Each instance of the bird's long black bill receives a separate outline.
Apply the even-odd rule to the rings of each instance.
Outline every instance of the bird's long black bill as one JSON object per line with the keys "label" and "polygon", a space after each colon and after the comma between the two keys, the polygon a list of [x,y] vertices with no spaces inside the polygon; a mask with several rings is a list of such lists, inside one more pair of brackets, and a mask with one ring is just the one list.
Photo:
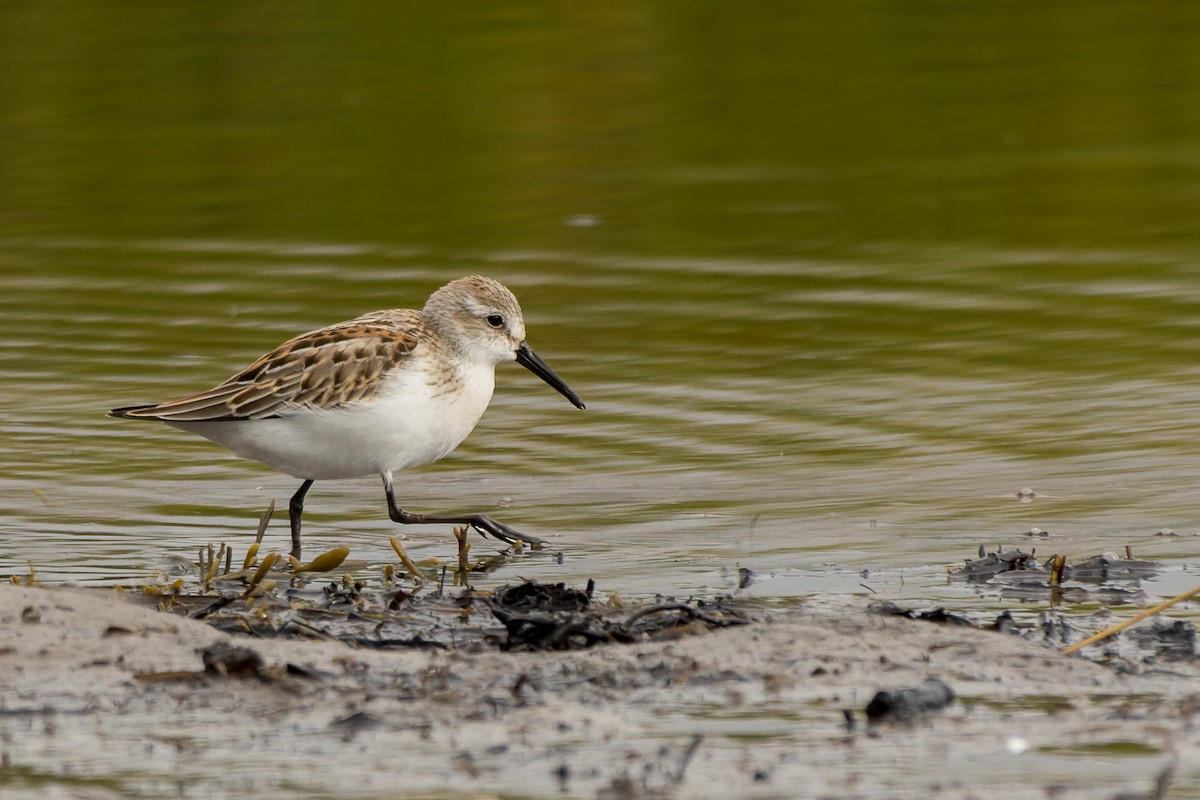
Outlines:
{"label": "bird's long black bill", "polygon": [[516,361],[536,375],[564,396],[575,406],[580,409],[584,409],[585,405],[575,392],[539,357],[523,342],[516,351]]}

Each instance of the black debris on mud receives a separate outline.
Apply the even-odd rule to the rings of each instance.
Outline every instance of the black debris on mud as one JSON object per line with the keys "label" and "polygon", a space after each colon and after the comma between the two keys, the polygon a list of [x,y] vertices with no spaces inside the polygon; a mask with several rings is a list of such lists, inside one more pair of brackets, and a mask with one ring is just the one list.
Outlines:
{"label": "black debris on mud", "polygon": [[[273,551],[259,556],[263,537],[275,509],[273,500],[260,518],[254,543],[249,546],[237,570],[232,546],[221,543],[200,549],[197,562],[178,559],[152,582],[136,587],[161,610],[203,621],[222,631],[267,639],[288,638],[331,640],[370,649],[539,650],[576,650],[607,643],[635,643],[680,637],[749,622],[745,609],[735,608],[729,596],[681,601],[660,597],[652,604],[629,605],[616,594],[598,601],[592,579],[583,590],[530,581],[489,591],[477,591],[470,581],[530,552],[523,541],[514,542],[503,552],[473,559],[468,527],[453,530],[458,546],[456,563],[413,562],[396,536],[389,540],[401,563],[384,565],[381,577],[363,579],[342,571],[341,581],[322,577],[343,568],[351,549],[341,545],[306,562]],[[458,591],[446,591],[447,578]]]}
{"label": "black debris on mud", "polygon": [[[1065,613],[1082,603],[1097,603],[1103,606],[1144,603],[1147,599],[1140,582],[1158,575],[1164,567],[1157,562],[1134,558],[1130,552],[1125,558],[1111,553],[1096,555],[1072,564],[1056,554],[1039,562],[1035,553],[1018,549],[987,552],[981,547],[977,558],[967,560],[964,565],[948,571],[950,581],[963,581],[987,590],[998,590],[1002,597],[1049,604],[1050,608],[1041,613],[1036,623],[1018,622],[1008,610],[991,619],[949,611],[945,608],[911,609],[887,600],[873,601],[867,608],[872,613],[957,626],[966,626],[1018,635],[1056,647],[1074,644],[1096,631],[1084,630],[1083,619]],[[1194,624],[1187,621],[1162,622],[1145,625],[1113,638],[1102,647],[1094,647],[1086,654],[1092,659],[1111,662],[1153,664],[1157,662],[1195,658],[1198,651]]]}
{"label": "black debris on mud", "polygon": [[[464,531],[455,533],[460,545],[457,567],[452,573],[446,564],[412,563],[397,539],[392,542],[402,566],[385,566],[382,577],[363,579],[344,571],[340,581],[324,577],[343,565],[350,548],[336,548],[304,564],[272,554],[257,558],[257,542],[246,555],[239,570],[226,545],[201,551],[198,562],[177,564],[182,570],[142,589],[161,609],[204,621],[220,630],[263,638],[325,639],[371,649],[408,649],[542,651],[587,649],[598,645],[643,642],[690,635],[750,621],[750,606],[726,596],[704,599],[659,598],[636,606],[617,596],[597,597],[592,580],[584,589],[530,581],[489,591],[471,589],[469,577],[490,572],[527,552],[519,544],[500,554],[472,561]],[[1006,611],[991,619],[941,608],[912,610],[886,600],[870,603],[871,613],[1014,634],[1057,648],[1073,644],[1108,624],[1102,609],[1090,618],[1078,614],[1080,604],[1120,605],[1144,602],[1141,580],[1157,575],[1163,567],[1155,562],[1107,553],[1070,563],[1061,555],[1039,559],[1034,552],[1001,548],[988,553],[981,546],[978,557],[948,571],[948,579],[979,591],[1046,606],[1037,616]],[[1197,650],[1193,625],[1184,622],[1146,627],[1087,650],[1089,659],[1137,663],[1194,658]],[[748,569],[740,575],[739,585],[747,585],[754,578]],[[448,576],[458,589],[447,589]]]}
{"label": "black debris on mud", "polygon": [[985,626],[978,623],[963,615],[948,611],[943,608],[924,610],[907,609],[892,601],[886,600],[872,601],[868,606],[869,612],[886,616],[895,616],[915,620],[932,622],[936,623],[980,628]]}
{"label": "black debris on mud", "polygon": [[1006,578],[1015,585],[1051,587],[1069,582],[1084,584],[1102,585],[1110,582],[1129,581],[1151,578],[1159,574],[1163,567],[1157,562],[1128,557],[1124,558],[1112,553],[1096,555],[1075,563],[1069,563],[1064,559],[1056,567],[1057,556],[1050,556],[1039,563],[1034,552],[1027,553],[1019,549],[987,553],[981,546],[978,558],[967,560],[964,565],[949,572],[951,579],[982,583]]}
{"label": "black debris on mud", "polygon": [[1198,653],[1196,629],[1193,623],[1185,620],[1156,620],[1149,623],[1143,628],[1130,629],[1129,636],[1142,650],[1152,650],[1161,660],[1180,660],[1189,661],[1195,659]]}
{"label": "black debris on mud", "polygon": [[669,601],[644,606],[616,615],[607,615],[590,608],[594,583],[590,580],[586,591],[568,589],[562,584],[548,585],[531,582],[503,588],[483,600],[492,613],[505,627],[508,637],[504,649],[545,650],[580,649],[607,642],[629,643],[667,638],[746,623],[746,619],[723,599],[713,601],[695,600],[688,603]]}
{"label": "black debris on mud", "polygon": [[1163,569],[1160,563],[1108,553],[1097,555],[1072,563],[1062,556],[1052,555],[1039,562],[1035,552],[1025,552],[1019,549],[987,552],[981,547],[978,558],[968,560],[961,566],[949,571],[950,580],[986,585],[999,590],[1001,595],[1009,599],[1074,603],[1096,602],[1106,605],[1115,605],[1140,602],[1145,596],[1140,587],[1140,580],[1156,577]]}
{"label": "black debris on mud", "polygon": [[219,676],[244,675],[258,675],[264,665],[263,660],[259,654],[247,647],[231,645],[225,642],[218,642],[202,651],[201,656],[205,673]]}
{"label": "black debris on mud", "polygon": [[954,690],[939,677],[929,677],[918,685],[891,690],[881,690],[876,693],[866,707],[865,712],[869,722],[876,723],[888,720],[906,723],[912,723],[926,713],[944,708],[952,704],[956,698]]}
{"label": "black debris on mud", "polygon": [[465,589],[456,593],[437,591],[422,592],[343,581],[286,586],[251,601],[233,592],[217,597],[207,593],[190,594],[185,591],[156,599],[164,610],[204,621],[221,631],[265,638],[331,639],[362,648],[379,649],[413,648],[427,649],[576,650],[609,643],[631,643],[674,638],[749,622],[748,610],[735,607],[729,598],[669,600],[628,607],[620,599],[597,600],[592,581],[583,589],[530,581],[504,586],[492,592]]}

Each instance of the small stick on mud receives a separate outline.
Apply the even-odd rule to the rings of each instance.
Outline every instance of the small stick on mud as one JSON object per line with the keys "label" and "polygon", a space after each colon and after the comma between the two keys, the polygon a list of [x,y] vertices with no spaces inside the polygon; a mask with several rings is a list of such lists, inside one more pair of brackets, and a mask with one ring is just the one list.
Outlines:
{"label": "small stick on mud", "polygon": [[622,626],[627,630],[631,630],[633,623],[651,614],[666,611],[678,611],[694,619],[716,627],[724,627],[743,624],[745,620],[739,619],[725,619],[712,616],[704,613],[700,610],[683,603],[673,602],[667,602],[639,609],[628,616]]}
{"label": "small stick on mud", "polygon": [[676,774],[673,778],[672,783],[678,785],[682,783],[687,769],[696,751],[704,738],[703,734],[698,733],[694,735],[687,749],[684,753],[678,770]]}
{"label": "small stick on mud", "polygon": [[258,585],[265,578],[269,571],[280,558],[278,553],[273,552],[265,556],[259,566],[251,577],[247,588],[241,597],[244,599],[249,598],[254,590]]}
{"label": "small stick on mud", "polygon": [[276,506],[274,499],[271,499],[267,508],[260,517],[255,539],[255,545],[260,544],[266,531],[268,524],[272,517]]}
{"label": "small stick on mud", "polygon": [[225,547],[224,543],[220,543],[220,547],[215,553],[212,544],[208,543],[206,550],[206,559],[201,566],[201,582],[203,586],[208,587],[217,573],[225,555]]}
{"label": "small stick on mud", "polygon": [[1056,554],[1051,561],[1050,577],[1049,582],[1051,586],[1056,587],[1061,585],[1063,572],[1066,562],[1065,556],[1060,554]]}
{"label": "small stick on mud", "polygon": [[455,575],[455,581],[456,585],[460,584],[469,587],[469,579],[470,565],[469,558],[470,544],[468,536],[469,526],[454,527],[453,532],[458,544],[458,552],[457,569]]}
{"label": "small stick on mud", "polygon": [[416,565],[407,554],[398,538],[393,536],[388,539],[390,544],[400,559],[403,566],[418,586],[423,583],[424,578]]}
{"label": "small stick on mud", "polygon": [[1179,595],[1142,612],[1129,619],[1105,629],[1094,635],[1063,649],[1062,654],[1069,655],[1087,646],[1105,639],[1176,604],[1200,595],[1200,586],[1194,589]]}

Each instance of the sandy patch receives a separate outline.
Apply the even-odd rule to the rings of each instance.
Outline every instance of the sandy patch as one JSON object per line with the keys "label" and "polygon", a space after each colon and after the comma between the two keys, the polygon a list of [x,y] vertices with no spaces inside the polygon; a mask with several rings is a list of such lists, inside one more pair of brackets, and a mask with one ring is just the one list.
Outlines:
{"label": "sandy patch", "polygon": [[[755,624],[656,643],[603,646],[580,652],[526,653],[355,649],[336,642],[258,639],[224,634],[205,624],[143,608],[112,591],[1,587],[0,593],[0,786],[5,797],[101,797],[159,795],[202,798],[295,795],[358,797],[849,797],[1108,798],[1129,791],[1151,796],[1156,776],[1173,763],[1172,797],[1200,797],[1200,740],[1193,721],[1200,704],[1197,664],[1185,661],[1131,670],[1100,665],[1010,636],[874,615],[859,607],[842,615],[777,612]],[[954,705],[912,723],[868,726],[862,710],[877,690],[914,685],[935,675],[959,695]],[[263,669],[242,677],[203,673],[201,650],[221,641],[249,647],[262,658]]]}

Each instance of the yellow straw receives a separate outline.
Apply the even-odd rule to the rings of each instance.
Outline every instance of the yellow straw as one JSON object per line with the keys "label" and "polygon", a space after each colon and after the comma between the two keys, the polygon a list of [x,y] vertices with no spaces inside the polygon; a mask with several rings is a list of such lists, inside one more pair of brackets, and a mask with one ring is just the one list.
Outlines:
{"label": "yellow straw", "polygon": [[1200,586],[1192,590],[1177,596],[1144,611],[1127,620],[1109,627],[1090,637],[1067,647],[1062,650],[1062,654],[1069,655],[1089,645],[1107,638],[1121,631],[1178,603],[1196,596],[1200,594]]}

